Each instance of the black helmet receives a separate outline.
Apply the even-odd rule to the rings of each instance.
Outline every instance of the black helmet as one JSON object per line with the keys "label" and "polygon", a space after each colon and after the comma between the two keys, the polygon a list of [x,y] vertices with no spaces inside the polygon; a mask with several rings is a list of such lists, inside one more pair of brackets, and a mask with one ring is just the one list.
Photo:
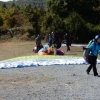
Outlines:
{"label": "black helmet", "polygon": [[96,35],[95,38],[95,40],[100,39],[100,35]]}

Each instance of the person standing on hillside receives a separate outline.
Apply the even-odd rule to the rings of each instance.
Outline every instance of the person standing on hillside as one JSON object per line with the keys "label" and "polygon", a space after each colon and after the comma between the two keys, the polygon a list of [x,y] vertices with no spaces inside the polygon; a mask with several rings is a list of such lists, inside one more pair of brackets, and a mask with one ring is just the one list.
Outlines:
{"label": "person standing on hillside", "polygon": [[42,45],[41,41],[41,37],[38,33],[38,35],[35,40],[36,42],[37,52],[40,50]]}
{"label": "person standing on hillside", "polygon": [[50,32],[49,37],[48,44],[50,48],[52,45],[53,38]]}
{"label": "person standing on hillside", "polygon": [[70,35],[66,33],[64,37],[67,48],[67,51],[70,51],[71,41],[72,43],[71,36]]}
{"label": "person standing on hillside", "polygon": [[58,50],[61,46],[61,40],[58,34],[54,32],[51,33],[52,40],[52,44],[50,45],[53,45],[54,49],[54,55],[57,55],[57,48]]}

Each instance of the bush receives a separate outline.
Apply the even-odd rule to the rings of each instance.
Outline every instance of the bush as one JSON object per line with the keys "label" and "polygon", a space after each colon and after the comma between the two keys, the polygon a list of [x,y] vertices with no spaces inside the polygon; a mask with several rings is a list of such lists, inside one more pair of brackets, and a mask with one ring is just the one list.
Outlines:
{"label": "bush", "polygon": [[16,19],[14,17],[10,17],[4,21],[4,25],[2,26],[12,28],[16,25]]}
{"label": "bush", "polygon": [[20,38],[20,40],[27,40],[25,41],[29,40],[29,33],[27,32],[23,34]]}
{"label": "bush", "polygon": [[47,35],[53,31],[54,31],[59,34],[62,34],[62,36],[65,30],[64,29],[64,25],[65,25],[62,19],[57,15],[53,14],[48,14],[48,12],[45,18],[44,16],[44,19],[42,23],[41,31]]}
{"label": "bush", "polygon": [[3,24],[3,19],[0,15],[0,26],[4,25]]}
{"label": "bush", "polygon": [[87,27],[85,22],[81,17],[80,15],[75,12],[71,13],[64,21],[65,23],[65,27],[68,33],[72,36],[73,40],[73,42],[80,43],[86,43],[84,42],[88,41],[87,37],[89,33],[89,31],[88,27]]}
{"label": "bush", "polygon": [[96,35],[99,34],[100,34],[100,25],[96,25],[93,29],[93,30]]}
{"label": "bush", "polygon": [[0,40],[7,41],[11,39],[12,37],[12,35],[9,30],[3,27],[0,27]]}
{"label": "bush", "polygon": [[90,23],[86,23],[87,29],[88,27],[88,31],[87,38],[88,36],[88,41],[95,37],[95,33],[93,29],[94,27],[94,25]]}

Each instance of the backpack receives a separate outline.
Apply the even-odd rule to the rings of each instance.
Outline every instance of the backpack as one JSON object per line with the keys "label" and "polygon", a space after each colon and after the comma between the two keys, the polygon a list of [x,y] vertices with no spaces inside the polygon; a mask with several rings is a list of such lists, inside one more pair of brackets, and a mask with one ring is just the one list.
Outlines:
{"label": "backpack", "polygon": [[[90,50],[86,49],[91,45],[91,43],[96,41],[93,39],[91,40],[90,40],[86,47],[83,47],[84,52],[83,53],[83,57],[85,61],[89,64],[89,56]],[[95,45],[96,45],[96,44],[95,43]]]}

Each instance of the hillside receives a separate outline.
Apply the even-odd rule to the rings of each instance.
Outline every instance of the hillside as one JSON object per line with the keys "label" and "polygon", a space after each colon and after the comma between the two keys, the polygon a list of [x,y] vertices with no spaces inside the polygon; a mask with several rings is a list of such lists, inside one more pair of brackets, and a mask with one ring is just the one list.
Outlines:
{"label": "hillside", "polygon": [[[13,39],[17,39],[18,36],[20,36],[21,40],[32,40],[39,34],[41,34],[42,37],[46,39],[49,34],[53,31],[54,31],[62,37],[67,33],[71,35],[73,39],[73,42],[78,43],[86,43],[96,35],[100,33],[100,0],[89,0],[88,2],[84,0],[76,0],[78,1],[72,0],[12,0],[14,1],[4,2],[0,1],[0,40],[9,40],[9,38]],[[4,38],[7,37],[6,39]],[[21,33],[21,37],[20,35]]]}
{"label": "hillside", "polygon": [[7,4],[5,5],[10,6],[14,3],[16,5],[20,6],[21,7],[27,5],[34,5],[38,7],[42,7],[42,8],[46,7],[46,5],[48,0],[12,0],[11,2],[11,0],[7,2],[0,1],[0,5],[2,6],[3,4]]}

